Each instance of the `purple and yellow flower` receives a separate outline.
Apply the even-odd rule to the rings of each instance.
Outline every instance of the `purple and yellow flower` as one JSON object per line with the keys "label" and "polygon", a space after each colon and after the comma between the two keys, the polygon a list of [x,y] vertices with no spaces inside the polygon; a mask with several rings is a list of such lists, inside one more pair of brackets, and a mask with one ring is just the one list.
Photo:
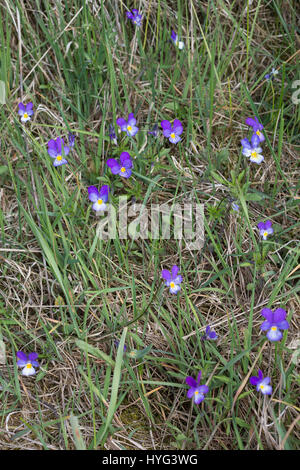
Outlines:
{"label": "purple and yellow flower", "polygon": [[116,121],[117,125],[121,128],[121,130],[126,132],[129,137],[133,137],[138,131],[139,128],[134,124],[136,124],[136,120],[134,117],[134,113],[130,113],[128,116],[128,120],[127,121],[123,118],[118,118]]}
{"label": "purple and yellow flower", "polygon": [[265,138],[262,132],[260,131],[265,128],[264,127],[259,121],[257,117],[256,116],[253,118],[247,118],[245,121],[246,124],[252,127],[253,131],[253,133],[257,135],[259,139],[260,142],[262,142],[266,139]]}
{"label": "purple and yellow flower", "polygon": [[117,145],[117,140],[115,130],[113,125],[111,123],[109,126],[109,136],[112,142],[116,145]]}
{"label": "purple and yellow flower", "polygon": [[106,162],[107,164],[110,168],[112,173],[114,174],[118,174],[123,177],[125,178],[129,178],[132,172],[131,167],[132,169],[133,165],[129,152],[122,152],[120,156],[120,162],[115,159],[110,159]]}
{"label": "purple and yellow flower", "polygon": [[127,19],[128,17],[132,22],[134,24],[138,27],[142,26],[141,25],[142,18],[142,14],[139,14],[139,11],[136,9],[132,9],[131,12],[126,12]]}
{"label": "purple and yellow flower", "polygon": [[200,403],[205,399],[204,395],[209,392],[209,387],[206,385],[200,385],[201,374],[200,370],[197,377],[197,383],[194,378],[190,376],[186,377],[186,382],[191,388],[188,390],[187,395],[188,398],[194,398],[195,405]]}
{"label": "purple and yellow flower", "polygon": [[171,37],[171,39],[174,44],[178,49],[182,50],[184,47],[184,42],[180,41],[179,42],[179,38],[178,36],[175,32],[175,31],[172,30]]}
{"label": "purple and yellow flower", "polygon": [[170,287],[170,293],[175,294],[179,292],[181,288],[180,284],[182,281],[182,276],[178,274],[179,270],[178,266],[174,265],[171,270],[171,272],[165,269],[161,272],[162,277],[166,282],[165,281],[165,286]]}
{"label": "purple and yellow flower", "polygon": [[257,226],[259,229],[260,234],[264,241],[265,240],[266,240],[268,236],[268,235],[273,234],[272,222],[269,220],[265,221],[267,222],[261,222],[257,224]]}
{"label": "purple and yellow flower", "polygon": [[70,149],[68,146],[64,146],[64,141],[59,136],[56,140],[52,139],[48,142],[48,153],[50,157],[55,159],[53,163],[55,167],[68,163],[68,161],[63,157],[69,154]]}
{"label": "purple and yellow flower", "polygon": [[96,212],[100,211],[104,211],[106,208],[106,203],[108,199],[108,195],[110,191],[109,185],[105,185],[100,188],[100,192],[95,186],[89,186],[88,189],[88,195],[90,200],[94,203],[92,207]]}
{"label": "purple and yellow flower", "polygon": [[263,155],[261,155],[262,150],[260,146],[259,147],[260,142],[259,137],[255,134],[253,134],[251,138],[251,142],[246,138],[241,140],[241,143],[243,147],[242,152],[246,157],[250,157],[250,161],[255,163],[260,164],[264,159]]}
{"label": "purple and yellow flower", "polygon": [[250,379],[250,384],[256,386],[256,391],[260,391],[265,395],[271,395],[272,393],[272,387],[273,386],[269,385],[270,381],[270,377],[263,378],[263,374],[262,372],[259,368],[258,372],[258,376],[251,376]]}
{"label": "purple and yellow flower", "polygon": [[289,328],[289,324],[286,319],[287,313],[284,309],[280,308],[276,309],[273,313],[269,308],[265,308],[261,310],[261,315],[267,320],[262,323],[261,327],[260,327],[262,331],[267,331],[267,335],[266,335],[269,340],[273,342],[280,341],[283,335],[280,330],[285,330]]}
{"label": "purple and yellow flower", "polygon": [[39,363],[36,360],[39,354],[35,353],[29,353],[28,355],[21,351],[17,351],[16,355],[18,358],[17,364],[18,366],[23,368],[22,373],[22,375],[26,376],[30,376],[35,374],[36,372],[34,367],[39,367]]}
{"label": "purple and yellow flower", "polygon": [[18,108],[19,108],[18,111],[19,116],[21,116],[21,120],[22,122],[26,122],[31,119],[31,117],[33,114],[34,113],[32,107],[33,109],[33,104],[34,103],[30,102],[25,106],[23,103],[19,103]]}
{"label": "purple and yellow flower", "polygon": [[181,135],[183,131],[183,127],[181,122],[182,121],[175,119],[173,123],[173,127],[171,124],[168,120],[164,120],[160,123],[163,129],[163,135],[168,138],[170,142],[175,144],[179,142],[181,139],[179,136]]}
{"label": "purple and yellow flower", "polygon": [[207,326],[206,329],[205,334],[200,338],[203,340],[211,339],[212,340],[216,340],[218,338],[217,334],[213,331],[211,330],[210,326]]}

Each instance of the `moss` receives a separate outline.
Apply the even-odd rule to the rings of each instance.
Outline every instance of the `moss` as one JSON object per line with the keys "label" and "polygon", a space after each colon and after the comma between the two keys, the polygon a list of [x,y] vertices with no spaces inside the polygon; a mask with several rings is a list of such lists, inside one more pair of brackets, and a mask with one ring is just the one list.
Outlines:
{"label": "moss", "polygon": [[136,427],[142,429],[148,429],[148,425],[147,420],[141,411],[137,406],[134,405],[125,409],[121,412],[120,419],[124,425],[129,425],[127,426],[135,427],[135,425],[137,425]]}

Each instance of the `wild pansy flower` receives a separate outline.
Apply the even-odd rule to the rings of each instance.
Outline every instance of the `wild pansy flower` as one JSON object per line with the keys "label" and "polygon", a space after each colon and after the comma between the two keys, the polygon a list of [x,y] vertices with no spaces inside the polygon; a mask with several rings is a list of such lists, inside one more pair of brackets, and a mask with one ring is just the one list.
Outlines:
{"label": "wild pansy flower", "polygon": [[115,130],[113,125],[111,123],[109,126],[109,136],[112,142],[116,145],[117,145],[117,140]]}
{"label": "wild pansy flower", "polygon": [[261,222],[257,224],[257,226],[259,229],[260,234],[264,241],[265,240],[266,240],[268,236],[268,235],[273,234],[272,222],[269,220],[265,221],[267,222]]}
{"label": "wild pansy flower", "polygon": [[88,195],[90,200],[94,203],[92,207],[96,212],[100,211],[104,211],[106,208],[106,203],[108,199],[108,195],[110,191],[109,185],[105,185],[100,188],[100,192],[95,186],[89,186],[88,189]]}
{"label": "wild pansy flower", "polygon": [[194,378],[190,376],[186,377],[186,382],[191,388],[188,390],[187,395],[188,398],[193,398],[194,396],[194,400],[195,404],[198,404],[204,400],[204,395],[209,392],[209,387],[206,385],[200,385],[201,374],[200,370],[197,377],[197,383]]}
{"label": "wild pansy flower", "polygon": [[129,178],[132,172],[131,167],[132,169],[133,165],[129,152],[122,152],[120,156],[120,163],[115,159],[110,159],[106,162],[107,164],[110,168],[112,173],[114,174],[118,174],[123,177],[125,178]]}
{"label": "wild pansy flower", "polygon": [[33,109],[33,104],[34,103],[30,102],[25,106],[23,103],[19,103],[18,108],[19,108],[18,111],[19,116],[21,116],[21,120],[22,122],[26,122],[31,119],[31,117],[33,114],[34,113],[32,107]]}
{"label": "wild pansy flower", "polygon": [[134,117],[134,113],[129,113],[127,122],[124,118],[118,118],[116,121],[117,125],[121,128],[121,130],[126,132],[129,137],[131,137],[135,135],[138,131],[138,127],[135,126],[136,122],[136,120]]}
{"label": "wild pansy flower", "polygon": [[206,329],[205,334],[200,338],[203,340],[211,339],[212,340],[216,340],[218,338],[217,334],[213,331],[211,330],[210,326],[207,326]]}
{"label": "wild pansy flower", "polygon": [[[120,342],[116,340],[115,339],[114,344],[116,347],[117,349],[119,346],[119,344]],[[127,348],[126,344],[124,344],[124,348],[123,349],[125,353],[127,349]]]}
{"label": "wild pansy flower", "polygon": [[178,266],[174,265],[171,270],[171,272],[165,269],[161,271],[162,278],[166,281],[165,286],[170,287],[170,293],[175,294],[180,291],[181,287],[180,284],[182,281],[182,276],[178,274],[179,270]]}
{"label": "wild pansy flower", "polygon": [[272,393],[272,388],[270,384],[269,386],[270,381],[270,377],[263,378],[263,374],[262,372],[259,368],[258,372],[258,376],[251,376],[250,379],[250,383],[255,386],[257,391],[261,391],[263,395],[271,395]]}
{"label": "wild pansy flower", "polygon": [[179,40],[178,36],[175,32],[175,31],[172,30],[171,37],[171,39],[174,44],[178,49],[182,50],[184,47],[184,42],[180,41]]}
{"label": "wild pansy flower", "polygon": [[285,330],[289,328],[289,324],[286,319],[287,313],[284,309],[280,308],[276,309],[273,313],[269,308],[265,308],[261,310],[261,315],[266,319],[260,327],[262,331],[268,331],[266,336],[269,340],[273,342],[281,340],[283,333],[279,330]]}
{"label": "wild pansy flower", "polygon": [[22,373],[22,375],[26,376],[30,376],[35,374],[36,372],[34,367],[39,367],[39,363],[36,360],[38,356],[38,354],[34,352],[35,353],[29,353],[28,355],[21,351],[19,351],[15,354],[18,358],[17,364],[18,366],[23,368]]}
{"label": "wild pansy flower", "polygon": [[237,203],[233,202],[232,202],[231,206],[234,211],[239,212],[239,205]]}
{"label": "wild pansy flower", "polygon": [[279,72],[273,67],[270,73],[266,74],[265,77],[266,80],[273,80],[273,79]]}
{"label": "wild pansy flower", "polygon": [[68,146],[64,146],[64,140],[59,137],[55,140],[51,139],[48,143],[48,153],[50,157],[55,159],[53,163],[55,167],[68,163],[68,161],[63,157],[69,154],[70,149]]}
{"label": "wild pansy flower", "polygon": [[241,143],[243,147],[242,152],[246,157],[250,157],[250,161],[255,163],[260,164],[264,159],[263,155],[261,155],[262,150],[260,146],[259,147],[260,142],[259,137],[255,134],[253,134],[251,138],[251,142],[246,138],[241,140]]}
{"label": "wild pansy flower", "polygon": [[69,133],[68,136],[69,145],[72,149],[74,147],[75,143],[75,135],[71,133]]}
{"label": "wild pansy flower", "polygon": [[149,136],[150,135],[154,135],[152,136],[157,137],[159,131],[158,130],[158,124],[156,123],[153,127],[151,131],[148,131]]}
{"label": "wild pansy flower", "polygon": [[244,121],[247,125],[252,127],[253,131],[253,133],[257,135],[259,139],[260,142],[262,142],[266,139],[261,131],[264,127],[259,121],[257,117],[255,115],[254,119],[252,118],[248,118]]}
{"label": "wild pansy flower", "polygon": [[132,9],[131,12],[126,12],[127,19],[128,17],[132,22],[134,24],[138,27],[142,26],[141,25],[142,18],[142,14],[139,14],[139,11],[136,9]]}
{"label": "wild pansy flower", "polygon": [[171,124],[168,120],[164,120],[160,123],[163,129],[163,136],[168,137],[170,142],[175,144],[179,142],[181,139],[179,136],[181,135],[183,131],[183,127],[181,121],[176,119],[175,119],[173,123],[173,127]]}

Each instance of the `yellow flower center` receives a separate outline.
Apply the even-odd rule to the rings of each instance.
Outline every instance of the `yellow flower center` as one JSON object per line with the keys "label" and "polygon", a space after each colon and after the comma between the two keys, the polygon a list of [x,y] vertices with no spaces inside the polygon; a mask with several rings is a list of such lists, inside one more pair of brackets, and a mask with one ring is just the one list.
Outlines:
{"label": "yellow flower center", "polygon": [[263,237],[267,237],[268,236],[268,232],[265,231],[263,235],[265,236]]}
{"label": "yellow flower center", "polygon": [[128,131],[131,131],[132,130],[132,126],[128,125],[127,128]]}
{"label": "yellow flower center", "polygon": [[32,364],[30,363],[29,362],[26,366],[26,368],[30,369],[31,367],[32,369]]}
{"label": "yellow flower center", "polygon": [[252,153],[251,151],[251,156],[255,159],[257,159],[257,153],[258,152],[254,151]]}
{"label": "yellow flower center", "polygon": [[260,135],[261,134],[259,130],[257,130],[256,133],[259,137]]}
{"label": "yellow flower center", "polygon": [[272,332],[273,331],[276,331],[278,329],[276,328],[278,327],[275,326],[271,327]]}
{"label": "yellow flower center", "polygon": [[173,282],[171,282],[170,285],[171,288],[174,288],[175,287],[175,283]]}
{"label": "yellow flower center", "polygon": [[99,205],[102,205],[103,202],[102,199],[98,199],[98,201],[97,201]]}
{"label": "yellow flower center", "polygon": [[199,392],[197,391],[195,391],[195,395],[199,394]]}
{"label": "yellow flower center", "polygon": [[169,136],[173,139],[175,138],[175,133],[173,133]]}
{"label": "yellow flower center", "polygon": [[58,161],[61,161],[62,160],[62,156],[60,155],[58,155],[57,158]]}
{"label": "yellow flower center", "polygon": [[124,167],[122,167],[120,171],[123,173],[126,172],[126,168]]}
{"label": "yellow flower center", "polygon": [[26,120],[28,118],[28,114],[26,113],[25,112],[23,116]]}
{"label": "yellow flower center", "polygon": [[262,384],[260,386],[261,391],[262,390],[263,390],[265,386]]}

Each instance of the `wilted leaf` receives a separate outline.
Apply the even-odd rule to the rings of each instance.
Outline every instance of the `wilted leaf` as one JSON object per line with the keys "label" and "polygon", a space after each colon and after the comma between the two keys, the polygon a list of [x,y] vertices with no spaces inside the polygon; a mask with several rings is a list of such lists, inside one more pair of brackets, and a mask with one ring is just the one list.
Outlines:
{"label": "wilted leaf", "polygon": [[80,430],[78,418],[76,416],[72,415],[70,417],[70,421],[74,438],[76,450],[86,450],[85,442],[84,441]]}
{"label": "wilted leaf", "polygon": [[5,344],[2,339],[1,341],[0,339],[0,364],[5,364],[6,362],[6,349]]}

